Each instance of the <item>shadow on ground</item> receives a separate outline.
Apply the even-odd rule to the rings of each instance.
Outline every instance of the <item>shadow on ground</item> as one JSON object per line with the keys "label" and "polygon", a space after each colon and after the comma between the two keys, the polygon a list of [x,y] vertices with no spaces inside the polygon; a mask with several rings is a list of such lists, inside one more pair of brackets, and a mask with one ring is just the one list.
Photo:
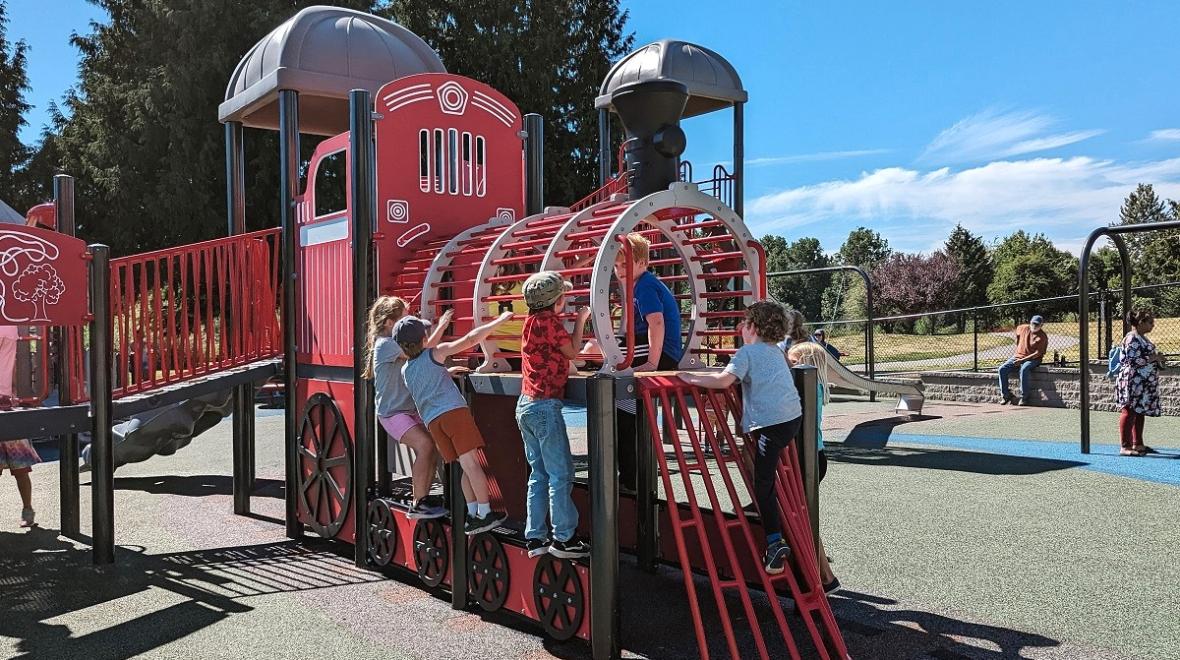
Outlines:
{"label": "shadow on ground", "polygon": [[[202,497],[212,495],[233,495],[233,478],[226,475],[187,475],[178,476],[115,477],[113,487],[117,490],[134,490],[152,494],[175,495],[191,497]],[[256,496],[283,499],[284,481],[275,479],[256,479],[252,495]]]}
{"label": "shadow on ground", "polygon": [[[99,568],[91,565],[91,554],[58,537],[57,532],[35,527],[26,533],[0,532],[0,587],[6,612],[0,626],[3,636],[16,639],[17,658],[129,658],[182,638],[232,616],[253,610],[240,599],[258,595],[335,587],[379,580],[377,575],[353,568],[351,561],[333,552],[332,544],[322,541],[273,543],[150,556],[127,548],[117,548],[116,565]],[[55,618],[150,590],[161,588],[185,600],[127,619],[114,612],[111,626],[74,637],[66,625],[48,622]]]}
{"label": "shadow on ground", "polygon": [[825,452],[832,461],[845,463],[956,471],[992,475],[1032,475],[1084,466],[1082,462],[949,449],[908,447],[889,447],[888,442],[895,427],[921,418],[891,418],[861,423],[851,430],[842,443],[825,443]]}
{"label": "shadow on ground", "polygon": [[[90,553],[60,539],[54,531],[36,528],[26,533],[0,533],[0,584],[7,613],[0,627],[4,636],[16,639],[16,658],[63,657],[130,658],[178,640],[228,618],[253,611],[243,599],[253,596],[346,586],[381,580],[381,575],[356,569],[338,544],[313,539],[158,555],[118,548],[116,565],[100,568],[92,567]],[[962,621],[933,613],[900,608],[890,599],[843,590],[830,600],[852,657],[909,658],[927,655],[939,658],[985,658],[1018,657],[1024,648],[1058,646],[1055,640],[1030,633]],[[665,566],[653,574],[640,571],[626,556],[620,568],[622,645],[627,652],[653,658],[696,657],[698,650],[681,572]],[[74,637],[67,625],[52,622],[56,618],[155,589],[172,593],[159,608],[141,614],[112,612],[109,626]],[[694,576],[712,657],[729,656],[711,589],[702,576]],[[752,604],[771,657],[787,657],[788,652],[762,593],[752,592]],[[738,613],[733,628],[741,657],[758,657],[752,629],[745,617]],[[545,648],[558,658],[590,658],[589,646],[581,641],[545,642]],[[815,654],[802,619],[790,614],[787,620],[803,658]],[[540,636],[538,625],[501,613],[481,614],[487,620]],[[744,611],[735,594],[725,600],[731,614]],[[407,574],[402,581],[416,585],[415,578]]]}

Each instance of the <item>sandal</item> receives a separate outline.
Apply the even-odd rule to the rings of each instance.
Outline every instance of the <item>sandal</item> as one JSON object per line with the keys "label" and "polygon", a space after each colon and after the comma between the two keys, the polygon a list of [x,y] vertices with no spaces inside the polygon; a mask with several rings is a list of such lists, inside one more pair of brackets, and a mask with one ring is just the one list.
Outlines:
{"label": "sandal", "polygon": [[1158,453],[1157,450],[1145,445],[1139,445],[1132,448],[1133,450],[1137,452],[1141,455],[1152,454]]}
{"label": "sandal", "polygon": [[1124,448],[1120,450],[1119,455],[1122,456],[1141,457],[1145,455],[1145,454],[1133,449]]}

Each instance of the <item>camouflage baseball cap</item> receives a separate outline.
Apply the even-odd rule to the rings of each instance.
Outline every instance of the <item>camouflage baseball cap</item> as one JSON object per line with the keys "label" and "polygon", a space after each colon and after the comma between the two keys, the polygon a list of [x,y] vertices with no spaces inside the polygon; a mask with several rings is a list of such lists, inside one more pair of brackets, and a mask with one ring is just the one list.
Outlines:
{"label": "camouflage baseball cap", "polygon": [[547,307],[555,303],[562,294],[571,290],[573,285],[566,281],[559,273],[552,271],[541,271],[530,276],[523,285],[523,293],[526,304],[530,309],[539,309]]}

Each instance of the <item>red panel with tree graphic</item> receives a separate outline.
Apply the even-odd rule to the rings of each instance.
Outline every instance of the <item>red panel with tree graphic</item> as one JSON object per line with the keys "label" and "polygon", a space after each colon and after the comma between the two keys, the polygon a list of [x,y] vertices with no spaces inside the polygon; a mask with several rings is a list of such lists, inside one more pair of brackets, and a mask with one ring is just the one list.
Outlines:
{"label": "red panel with tree graphic", "polygon": [[6,225],[0,227],[0,325],[29,324],[64,325],[81,325],[88,320],[88,259],[86,244],[79,239],[41,228]]}

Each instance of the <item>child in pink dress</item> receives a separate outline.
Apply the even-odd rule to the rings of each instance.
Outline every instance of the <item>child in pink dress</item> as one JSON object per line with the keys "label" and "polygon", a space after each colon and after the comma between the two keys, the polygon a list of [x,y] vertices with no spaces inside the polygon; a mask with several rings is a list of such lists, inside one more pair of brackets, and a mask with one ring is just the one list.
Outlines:
{"label": "child in pink dress", "polygon": [[0,476],[6,470],[11,471],[17,483],[18,491],[22,500],[21,527],[32,527],[35,523],[35,513],[32,507],[32,485],[30,475],[32,465],[42,461],[28,439],[0,440]]}

